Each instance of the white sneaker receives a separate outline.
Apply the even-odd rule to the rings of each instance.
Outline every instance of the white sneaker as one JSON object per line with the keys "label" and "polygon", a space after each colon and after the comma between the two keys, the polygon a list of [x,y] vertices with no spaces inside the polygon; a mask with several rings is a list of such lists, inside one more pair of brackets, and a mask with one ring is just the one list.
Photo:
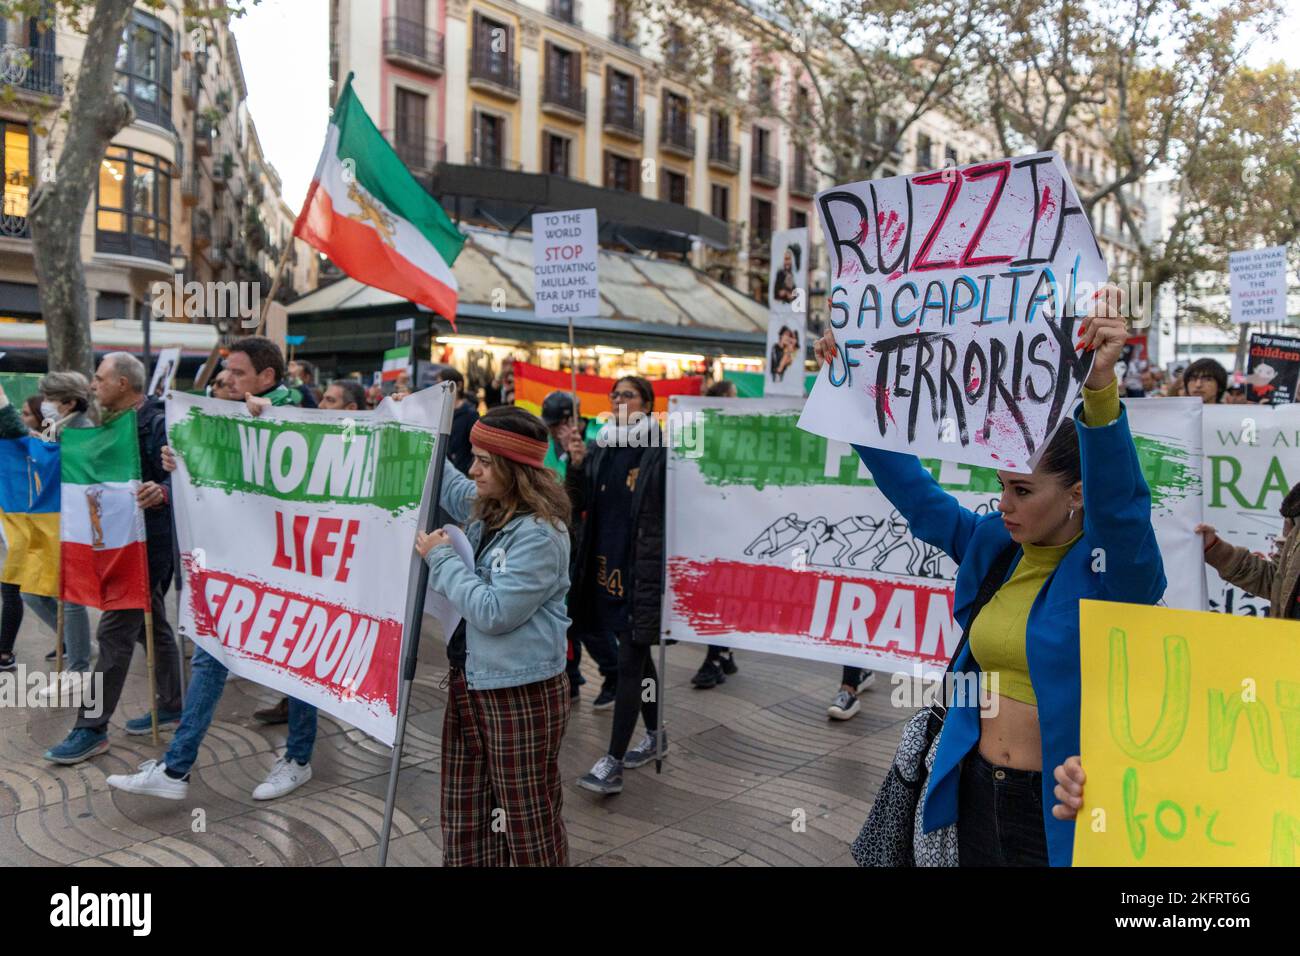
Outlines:
{"label": "white sneaker", "polygon": [[55,700],[55,706],[81,706],[86,699],[86,691],[90,684],[94,672],[76,672],[64,671],[58,673],[57,679],[50,682],[36,694],[38,698],[48,701]]}
{"label": "white sneaker", "polygon": [[288,794],[312,779],[312,770],[310,765],[301,765],[285,757],[280,757],[276,762],[265,781],[257,786],[252,793],[253,800],[271,800]]}
{"label": "white sneaker", "polygon": [[128,792],[153,796],[174,800],[183,800],[187,795],[189,785],[187,781],[173,779],[165,774],[165,763],[151,760],[139,765],[139,773],[128,775],[111,775],[107,777],[107,784],[112,788]]}

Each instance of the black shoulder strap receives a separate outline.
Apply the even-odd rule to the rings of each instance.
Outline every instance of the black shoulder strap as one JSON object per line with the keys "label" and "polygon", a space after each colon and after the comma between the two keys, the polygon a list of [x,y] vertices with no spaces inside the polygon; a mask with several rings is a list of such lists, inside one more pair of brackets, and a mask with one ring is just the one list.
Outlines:
{"label": "black shoulder strap", "polygon": [[958,646],[949,662],[947,670],[951,671],[967,643],[977,616],[1005,581],[1008,570],[1021,549],[1019,545],[1011,540],[995,558],[981,584],[973,603],[969,618]]}

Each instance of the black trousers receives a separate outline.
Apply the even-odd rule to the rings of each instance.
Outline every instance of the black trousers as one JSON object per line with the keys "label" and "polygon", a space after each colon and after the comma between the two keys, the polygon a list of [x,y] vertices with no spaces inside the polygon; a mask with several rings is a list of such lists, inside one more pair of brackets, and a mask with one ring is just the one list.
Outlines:
{"label": "black trousers", "polygon": [[658,701],[659,692],[657,674],[652,655],[654,645],[632,643],[630,636],[620,635],[618,639],[618,682],[613,714],[609,755],[621,761],[628,748],[639,714],[643,719],[647,733],[656,730],[658,725]]}
{"label": "black trousers", "polygon": [[3,603],[0,607],[0,654],[12,654],[24,616],[24,607],[19,584],[3,583],[0,587],[0,599]]}
{"label": "black trousers", "polygon": [[960,772],[958,819],[959,866],[1034,867],[1049,865],[1043,814],[1041,772],[998,767],[986,760],[973,749],[963,761]]}
{"label": "black trousers", "polygon": [[[146,639],[144,611],[138,610],[104,611],[96,634],[100,647],[95,674],[102,675],[103,685],[102,713],[95,717],[88,717],[83,706],[75,723],[76,728],[106,729],[120,699],[136,643],[144,648]],[[170,581],[170,574],[152,588],[152,599],[157,705],[160,711],[181,712],[181,662],[173,631],[166,617],[165,597]]]}

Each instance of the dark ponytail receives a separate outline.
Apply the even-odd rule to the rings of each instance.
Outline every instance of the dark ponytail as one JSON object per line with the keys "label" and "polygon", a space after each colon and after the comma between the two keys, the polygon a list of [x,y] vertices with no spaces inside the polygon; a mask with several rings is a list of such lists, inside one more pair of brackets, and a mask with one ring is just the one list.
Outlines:
{"label": "dark ponytail", "polygon": [[1067,489],[1082,479],[1081,459],[1077,431],[1073,420],[1067,420],[1057,431],[1045,450],[1039,463],[1040,469],[1058,478]]}

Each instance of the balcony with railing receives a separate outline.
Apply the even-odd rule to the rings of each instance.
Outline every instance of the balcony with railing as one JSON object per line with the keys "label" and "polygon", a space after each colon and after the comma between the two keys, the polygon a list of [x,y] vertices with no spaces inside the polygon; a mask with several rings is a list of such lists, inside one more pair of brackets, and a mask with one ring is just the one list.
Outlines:
{"label": "balcony with railing", "polygon": [[740,169],[740,150],[739,145],[722,139],[711,138],[708,147],[708,164],[713,168],[734,173]]}
{"label": "balcony with railing", "polygon": [[773,187],[779,187],[781,179],[781,161],[769,153],[755,152],[751,158],[751,178],[756,183]]}
{"label": "balcony with railing", "polygon": [[686,118],[682,117],[675,118],[665,114],[661,120],[660,135],[660,147],[665,151],[689,158],[695,155],[695,132]]}
{"label": "balcony with railing", "polygon": [[472,50],[469,68],[469,85],[473,88],[480,89],[508,99],[517,99],[520,91],[520,77],[518,65],[511,62],[506,55],[487,48],[476,47]]}
{"label": "balcony with railing", "polygon": [[804,197],[812,197],[818,190],[818,178],[816,170],[811,163],[805,161],[792,165],[789,189],[792,195]]}
{"label": "balcony with railing", "polygon": [[446,160],[446,145],[444,141],[433,138],[415,138],[401,134],[395,129],[386,129],[381,132],[385,140],[389,142],[405,166],[418,177],[432,173],[438,165]]}
{"label": "balcony with railing", "polygon": [[641,140],[644,135],[644,111],[640,108],[635,108],[625,101],[611,99],[606,101],[604,111],[604,127],[606,132],[630,139]]}
{"label": "balcony with railing", "polygon": [[27,47],[0,45],[0,82],[11,86],[16,96],[31,99],[50,97],[61,98],[64,94],[62,57],[50,50],[38,47]]}
{"label": "balcony with railing", "polygon": [[180,196],[183,206],[192,207],[197,204],[201,196],[201,180],[199,168],[195,165],[187,168],[182,176],[180,186]]}
{"label": "balcony with railing", "polygon": [[23,239],[31,239],[29,220],[26,215],[27,205],[26,196],[20,199],[13,195],[6,195],[0,211],[0,238]]}
{"label": "balcony with railing", "polygon": [[189,109],[194,109],[198,107],[200,100],[202,75],[192,60],[183,60],[181,71],[181,95],[184,106]]}
{"label": "balcony with railing", "polygon": [[578,25],[582,24],[582,5],[580,0],[548,0],[547,7],[548,16],[569,24]]}
{"label": "balcony with railing", "polygon": [[195,118],[194,133],[194,155],[207,156],[211,155],[217,134],[216,125],[212,118],[205,115],[200,115]]}
{"label": "balcony with railing", "polygon": [[384,21],[384,36],[383,47],[385,60],[433,76],[441,75],[444,68],[444,36],[439,32],[429,29],[422,23],[400,17],[387,17]]}
{"label": "balcony with railing", "polygon": [[770,226],[753,226],[749,231],[749,256],[751,260],[759,259],[765,261],[770,259],[770,249],[773,230]]}
{"label": "balcony with railing", "polygon": [[575,82],[566,77],[556,77],[548,74],[544,81],[542,95],[542,109],[547,112],[582,120],[586,115],[586,92],[580,82]]}

